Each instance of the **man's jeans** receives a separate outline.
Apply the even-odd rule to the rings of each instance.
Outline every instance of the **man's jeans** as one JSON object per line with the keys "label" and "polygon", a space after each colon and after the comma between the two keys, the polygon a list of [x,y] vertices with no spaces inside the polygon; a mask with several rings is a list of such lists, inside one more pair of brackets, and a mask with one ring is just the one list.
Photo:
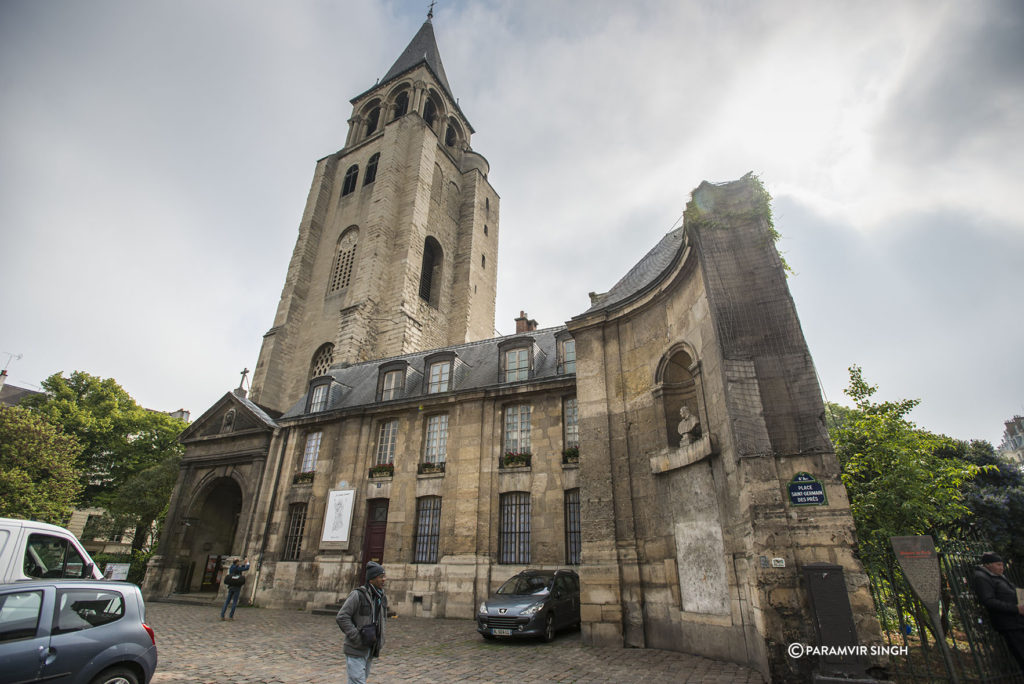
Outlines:
{"label": "man's jeans", "polygon": [[240,595],[240,591],[241,587],[228,587],[227,597],[221,612],[221,618],[224,618],[229,602],[231,605],[230,617],[233,618]]}
{"label": "man's jeans", "polygon": [[348,684],[366,684],[369,676],[373,658],[368,654],[364,657],[359,657],[346,655]]}

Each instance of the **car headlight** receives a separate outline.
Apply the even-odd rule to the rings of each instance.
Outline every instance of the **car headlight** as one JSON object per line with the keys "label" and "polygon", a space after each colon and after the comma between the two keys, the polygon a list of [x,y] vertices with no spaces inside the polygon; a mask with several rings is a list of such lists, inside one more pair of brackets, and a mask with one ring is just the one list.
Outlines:
{"label": "car headlight", "polygon": [[543,608],[544,605],[543,602],[537,602],[520,611],[520,615],[530,616],[534,615]]}
{"label": "car headlight", "polygon": [[485,614],[487,613],[487,609],[486,602],[481,602],[478,611],[481,614]]}

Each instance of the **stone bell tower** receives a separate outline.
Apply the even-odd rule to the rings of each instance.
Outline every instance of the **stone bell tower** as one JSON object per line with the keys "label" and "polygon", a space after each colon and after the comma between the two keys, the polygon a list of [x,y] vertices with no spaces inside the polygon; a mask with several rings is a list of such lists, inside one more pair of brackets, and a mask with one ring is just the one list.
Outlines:
{"label": "stone bell tower", "polygon": [[495,310],[499,197],[488,181],[489,163],[469,146],[473,129],[449,87],[429,18],[377,85],[355,97],[344,148],[318,161],[273,326],[265,335],[253,379],[251,399],[271,409],[285,410],[303,395],[311,379],[325,373],[332,364],[357,362],[493,337]]}

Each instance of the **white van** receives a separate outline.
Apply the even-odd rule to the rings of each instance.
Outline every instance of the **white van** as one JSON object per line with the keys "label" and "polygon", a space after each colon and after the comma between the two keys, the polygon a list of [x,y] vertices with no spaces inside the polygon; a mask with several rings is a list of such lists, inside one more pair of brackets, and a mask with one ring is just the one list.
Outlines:
{"label": "white van", "polygon": [[0,518],[0,583],[39,578],[82,578],[102,579],[102,574],[89,555],[72,533],[62,527],[40,522],[7,518]]}

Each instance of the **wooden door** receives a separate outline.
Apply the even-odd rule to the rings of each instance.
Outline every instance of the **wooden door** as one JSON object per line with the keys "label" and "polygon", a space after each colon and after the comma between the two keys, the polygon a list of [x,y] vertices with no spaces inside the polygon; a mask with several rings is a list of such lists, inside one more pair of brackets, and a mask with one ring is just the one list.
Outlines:
{"label": "wooden door", "polygon": [[373,561],[383,564],[383,556],[384,552],[389,499],[372,499],[367,502],[367,519],[364,537],[363,562],[360,574],[360,583],[365,582],[365,569],[366,563]]}

